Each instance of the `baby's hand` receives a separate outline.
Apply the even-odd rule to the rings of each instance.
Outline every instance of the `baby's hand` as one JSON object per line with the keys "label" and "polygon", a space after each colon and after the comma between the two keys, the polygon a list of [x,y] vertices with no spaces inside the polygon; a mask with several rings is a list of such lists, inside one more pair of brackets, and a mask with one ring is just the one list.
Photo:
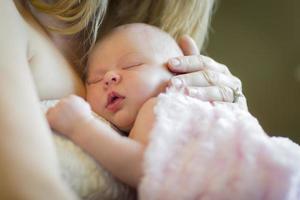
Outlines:
{"label": "baby's hand", "polygon": [[71,137],[74,133],[75,130],[79,128],[86,123],[91,119],[93,118],[92,113],[90,106],[85,100],[80,97],[74,95],[70,95],[70,96],[63,99],[54,107],[49,109],[47,113],[47,119],[52,129],[68,137]]}

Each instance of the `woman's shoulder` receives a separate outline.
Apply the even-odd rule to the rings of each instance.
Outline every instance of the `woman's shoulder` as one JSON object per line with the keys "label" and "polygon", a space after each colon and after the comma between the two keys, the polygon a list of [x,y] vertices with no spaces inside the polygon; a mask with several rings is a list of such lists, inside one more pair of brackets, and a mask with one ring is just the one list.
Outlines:
{"label": "woman's shoulder", "polygon": [[[0,26],[1,30],[0,32],[0,36],[3,41],[10,40],[6,42],[12,41],[15,39],[24,40],[24,42],[27,38],[25,23],[25,22],[18,9],[17,8],[17,4],[14,3],[14,1],[1,1],[0,4]],[[17,44],[24,45],[23,43],[19,43]]]}
{"label": "woman's shoulder", "polygon": [[[30,68],[31,75],[34,81],[36,90],[41,100],[42,99],[52,99],[59,98],[71,94],[84,95],[84,87],[79,77],[75,72],[72,64],[55,45],[54,43],[45,30],[43,26],[37,22],[24,1],[14,1],[8,0],[10,1],[0,1],[0,59],[1,57],[0,65],[10,67],[10,71],[14,71],[14,73],[21,73],[20,67],[26,66]],[[11,64],[13,61],[15,64]]]}
{"label": "woman's shoulder", "polygon": [[17,9],[13,1],[0,1],[0,59],[0,68],[6,68],[15,66],[16,73],[21,66],[16,64],[14,65],[11,63],[17,63],[22,60],[26,59],[26,54],[28,43],[28,37],[24,21]]}
{"label": "woman's shoulder", "polygon": [[[20,9],[25,5],[23,1],[19,0],[12,0],[8,1],[0,1],[0,11],[1,9],[0,15],[2,16],[6,16],[14,19],[18,18],[20,19],[22,18],[20,13]],[[6,18],[6,20],[9,20],[9,18]]]}

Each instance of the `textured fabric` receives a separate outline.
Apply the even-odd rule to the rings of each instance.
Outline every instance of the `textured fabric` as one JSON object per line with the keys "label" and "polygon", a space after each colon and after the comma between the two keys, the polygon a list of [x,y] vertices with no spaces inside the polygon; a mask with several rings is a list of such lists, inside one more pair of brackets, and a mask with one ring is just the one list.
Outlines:
{"label": "textured fabric", "polygon": [[178,93],[168,92],[158,97],[158,103],[155,108],[155,113],[157,118],[145,156],[144,163],[145,174],[139,187],[139,200],[215,200],[219,199],[226,200],[300,200],[300,147],[289,139],[277,137],[269,137],[261,127],[256,119],[247,112],[234,106],[218,105],[214,106],[208,102],[203,102]]}
{"label": "textured fabric", "polygon": [[[101,167],[98,163],[82,150],[72,142],[66,138],[61,136],[54,133],[53,136],[54,143],[56,147],[57,156],[59,160],[60,168],[61,173],[63,178],[66,182],[80,198],[85,199],[92,200],[96,200],[131,199],[135,199],[135,192],[127,186],[113,178],[111,174]],[[45,114],[49,108],[55,105],[59,101],[55,100],[45,101],[41,102],[41,107]],[[99,117],[98,116],[99,120],[105,120]]]}

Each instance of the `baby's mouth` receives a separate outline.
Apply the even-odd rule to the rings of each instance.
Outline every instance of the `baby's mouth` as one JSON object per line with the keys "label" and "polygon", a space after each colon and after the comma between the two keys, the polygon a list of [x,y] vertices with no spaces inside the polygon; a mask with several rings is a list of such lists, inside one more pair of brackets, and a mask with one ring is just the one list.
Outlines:
{"label": "baby's mouth", "polygon": [[121,105],[121,104],[125,98],[126,97],[119,94],[116,92],[113,91],[109,93],[107,97],[107,102],[105,108],[112,112],[115,112],[120,109]]}

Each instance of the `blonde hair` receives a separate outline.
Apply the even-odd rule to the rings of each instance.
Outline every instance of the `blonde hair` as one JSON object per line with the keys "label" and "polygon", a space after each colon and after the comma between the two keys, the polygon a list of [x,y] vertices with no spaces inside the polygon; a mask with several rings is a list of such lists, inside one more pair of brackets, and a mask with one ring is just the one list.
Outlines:
{"label": "blonde hair", "polygon": [[[201,50],[206,39],[213,7],[215,0],[112,0],[108,2],[108,0],[56,0],[52,3],[46,3],[42,0],[30,0],[31,4],[38,10],[45,13],[54,16],[69,25],[67,28],[62,29],[55,27],[47,27],[50,29],[65,34],[75,34],[80,33],[82,44],[86,54],[88,54],[98,38],[101,38],[103,34],[118,26],[123,24],[141,22],[156,26],[167,32],[176,39],[185,34],[187,34],[194,38],[200,50]],[[85,74],[85,68],[82,64],[81,74]]]}
{"label": "blonde hair", "polygon": [[82,41],[82,45],[86,51],[89,51],[94,45],[96,41],[98,33],[99,28],[105,15],[108,4],[108,0],[87,0],[83,1],[79,0],[57,0],[48,2],[41,0],[30,0],[31,5],[35,7],[39,11],[52,16],[56,18],[66,24],[66,27],[61,28],[59,27],[53,27],[49,26],[45,27],[52,31],[54,31],[66,35],[72,35],[80,33]]}
{"label": "blonde hair", "polygon": [[167,32],[176,39],[185,34],[187,34],[194,38],[200,50],[202,48],[206,38],[210,22],[213,7],[215,0],[115,0],[110,2],[100,31],[105,33],[115,27],[123,24],[141,22],[156,26]]}

